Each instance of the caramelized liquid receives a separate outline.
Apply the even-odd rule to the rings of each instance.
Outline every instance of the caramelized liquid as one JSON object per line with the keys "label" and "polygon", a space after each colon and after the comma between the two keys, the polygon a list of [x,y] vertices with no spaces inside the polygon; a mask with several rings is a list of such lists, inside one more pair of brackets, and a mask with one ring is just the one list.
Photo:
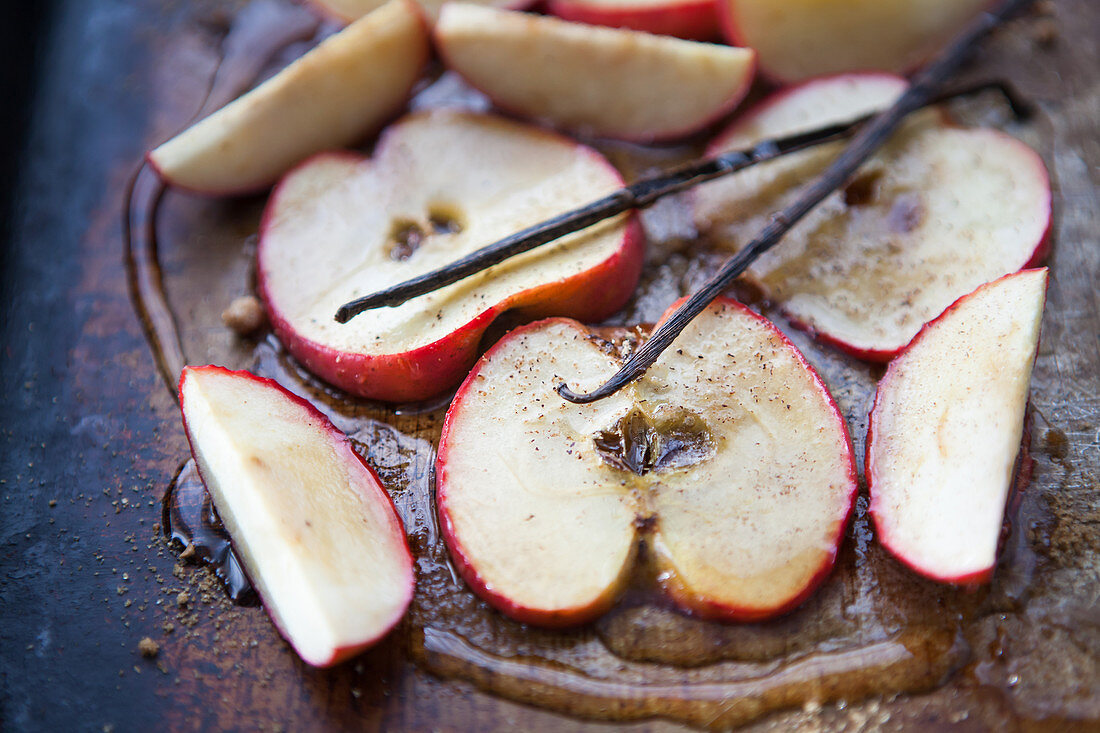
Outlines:
{"label": "caramelized liquid", "polygon": [[184,548],[183,555],[212,566],[230,598],[241,605],[256,605],[258,599],[249,579],[232,548],[229,535],[217,514],[212,501],[199,476],[195,462],[192,458],[182,466],[166,491],[162,501],[163,528],[166,536],[179,542]]}
{"label": "caramelized liquid", "polygon": [[[390,407],[351,398],[313,378],[292,360],[272,336],[232,347],[245,352],[255,373],[272,378],[312,402],[346,433],[379,474],[402,516],[417,563],[417,590],[404,628],[415,663],[437,675],[463,680],[503,697],[583,717],[618,720],[664,717],[699,726],[728,728],[785,708],[936,688],[960,668],[983,671],[982,619],[1018,607],[1032,586],[1037,559],[1020,530],[1010,535],[994,585],[970,593],[914,577],[873,542],[865,497],[860,497],[831,578],[803,606],[778,619],[756,624],[724,625],[698,620],[670,608],[643,562],[618,605],[597,622],[574,630],[547,631],[518,624],[490,609],[464,586],[451,564],[436,521],[433,494],[434,450],[450,395],[421,405]],[[658,204],[642,216],[650,239],[646,270],[634,299],[606,325],[618,326],[655,320],[673,300],[697,286],[722,259],[701,246],[682,196]],[[212,563],[235,600],[248,598],[247,580],[190,461],[183,467],[165,496],[166,530],[200,558]],[[878,369],[816,345],[808,335],[788,329],[758,293],[739,283],[733,292],[784,328],[826,381],[847,420],[859,457]],[[155,236],[150,236],[129,261],[135,306],[144,323],[160,369],[171,390],[184,360],[180,331],[163,289]],[[652,150],[617,143],[603,148],[630,179],[700,153],[698,147]],[[482,105],[478,96],[445,79],[419,96],[433,104]],[[176,231],[165,240],[185,252],[183,282],[202,279],[204,257]],[[145,210],[149,233],[158,195],[130,202]],[[627,352],[634,339],[606,330],[612,348]],[[1026,528],[1038,521],[1037,504],[1025,502],[1020,524]],[[222,353],[201,353],[201,363],[231,358]]]}

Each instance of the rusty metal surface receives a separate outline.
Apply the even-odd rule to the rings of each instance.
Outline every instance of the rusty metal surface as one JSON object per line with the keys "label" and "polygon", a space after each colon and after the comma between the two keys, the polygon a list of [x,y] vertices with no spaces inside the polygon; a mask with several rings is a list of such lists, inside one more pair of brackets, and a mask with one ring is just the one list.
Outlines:
{"label": "rusty metal surface", "polygon": [[[1007,76],[1041,107],[1036,121],[1009,129],[1041,152],[1055,181],[1056,222],[1050,295],[1032,389],[1032,451],[1037,463],[995,581],[988,591],[969,595],[913,580],[867,540],[865,515],[848,533],[837,574],[808,606],[782,622],[745,630],[647,616],[633,598],[602,622],[571,636],[536,634],[497,617],[450,579],[435,555],[426,495],[440,408],[402,415],[377,405],[347,402],[310,382],[267,339],[241,340],[219,324],[220,309],[250,288],[251,246],[263,198],[220,202],[170,195],[163,210],[161,259],[169,298],[189,360],[263,369],[308,392],[358,440],[398,499],[420,558],[421,583],[410,620],[371,652],[329,671],[310,670],[279,638],[261,609],[231,605],[210,570],[183,562],[160,534],[160,496],[188,454],[175,403],[161,380],[127,291],[119,228],[124,187],[143,150],[166,137],[200,107],[220,58],[221,40],[237,5],[204,0],[72,0],[55,4],[43,29],[19,171],[10,192],[10,232],[0,274],[0,498],[0,727],[16,730],[408,729],[581,730],[609,727],[672,730],[681,724],[647,716],[662,709],[639,707],[640,721],[616,724],[594,720],[626,715],[613,703],[558,687],[536,694],[548,677],[516,675],[509,666],[467,654],[450,642],[458,637],[503,661],[532,655],[579,668],[597,652],[615,655],[643,683],[652,663],[677,675],[676,653],[780,659],[768,644],[812,645],[862,627],[831,622],[863,597],[895,611],[877,613],[904,634],[920,628],[932,663],[910,670],[868,666],[861,700],[801,705],[795,695],[753,724],[763,729],[951,728],[962,730],[1096,728],[1100,711],[1100,312],[1096,291],[1100,276],[1100,9],[1091,0],[1060,0],[1049,14],[1016,22],[988,44],[968,77]],[[651,319],[712,266],[715,259],[685,240],[674,205],[648,217],[653,242],[644,286],[619,323]],[[858,442],[875,373],[793,334],[837,394]],[[684,151],[649,152],[611,146],[610,157],[622,167],[671,161]],[[964,110],[968,119],[1004,125],[1006,117],[995,104],[977,103]],[[143,657],[137,645],[146,636],[158,644],[156,657]],[[661,632],[676,637],[672,647],[651,643]]]}

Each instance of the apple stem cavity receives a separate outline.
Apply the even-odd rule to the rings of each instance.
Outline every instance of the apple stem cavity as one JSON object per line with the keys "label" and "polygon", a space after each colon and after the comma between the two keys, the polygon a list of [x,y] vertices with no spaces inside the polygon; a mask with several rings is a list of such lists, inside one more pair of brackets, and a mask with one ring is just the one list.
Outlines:
{"label": "apple stem cavity", "polygon": [[[970,53],[977,42],[1006,19],[1029,6],[1035,0],[1005,0],[994,9],[977,17],[931,62],[912,77],[909,87],[891,106],[860,125],[848,145],[819,177],[808,184],[789,206],[771,216],[771,220],[748,245],[727,260],[715,275],[706,282],[657,328],[643,347],[633,354],[611,378],[590,393],[573,392],[563,381],[555,389],[564,400],[579,404],[588,404],[607,397],[642,376],[693,319],[701,312],[760,256],[777,244],[788,231],[823,200],[846,183],[857,170],[888,138],[906,116],[931,102],[937,95],[937,90]],[[1005,93],[1014,110],[1019,109],[1012,102],[1016,94]]]}
{"label": "apple stem cavity", "polygon": [[[590,203],[521,230],[436,270],[341,305],[335,315],[335,320],[343,325],[362,312],[383,307],[397,307],[412,299],[455,283],[508,259],[627,211],[646,207],[663,197],[742,170],[751,166],[851,136],[874,116],[866,115],[851,122],[832,125],[807,132],[761,142],[751,148],[726,152],[714,157],[689,163],[662,174],[641,180]],[[1032,106],[1007,81],[994,80],[980,82],[923,99],[913,110],[994,90],[1002,96],[1018,120],[1027,119],[1033,112]]]}

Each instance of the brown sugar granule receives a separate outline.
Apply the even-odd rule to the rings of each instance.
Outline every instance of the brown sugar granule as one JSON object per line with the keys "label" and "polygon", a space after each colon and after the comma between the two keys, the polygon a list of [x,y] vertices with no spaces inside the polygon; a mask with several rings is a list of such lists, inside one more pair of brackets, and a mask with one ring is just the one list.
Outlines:
{"label": "brown sugar granule", "polygon": [[142,656],[148,658],[156,657],[159,652],[159,646],[155,641],[148,637],[143,637],[138,644],[138,649]]}
{"label": "brown sugar granule", "polygon": [[264,323],[265,317],[262,305],[255,296],[249,295],[235,298],[221,315],[224,324],[239,335],[246,336],[258,330]]}

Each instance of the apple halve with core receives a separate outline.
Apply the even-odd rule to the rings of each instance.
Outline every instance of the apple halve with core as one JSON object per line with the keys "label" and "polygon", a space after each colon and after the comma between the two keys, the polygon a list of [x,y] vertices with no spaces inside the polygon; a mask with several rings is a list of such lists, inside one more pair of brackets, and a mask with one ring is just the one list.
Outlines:
{"label": "apple halve with core", "polygon": [[758,51],[762,71],[774,79],[791,82],[824,75],[844,72],[876,70],[902,72],[916,67],[960,31],[973,16],[991,4],[991,0],[735,0],[717,0],[718,14],[731,43],[752,47]]}
{"label": "apple halve with core", "polygon": [[236,550],[275,624],[305,662],[315,666],[329,666],[358,653],[383,637],[402,617],[413,593],[415,578],[402,523],[376,475],[353,449],[349,440],[318,411],[271,380],[208,365],[184,368],[179,385],[180,404],[188,439],[201,476]]}
{"label": "apple halve with core", "polygon": [[400,110],[429,58],[430,46],[427,28],[415,7],[405,0],[394,0],[335,34],[264,83],[199,122],[147,154],[149,162],[168,183],[203,194],[232,194],[254,191],[272,185],[284,172],[314,153],[360,142]]}
{"label": "apple halve with core", "polygon": [[921,574],[937,580],[959,584],[985,582],[992,575],[1016,458],[1020,450],[1032,367],[1036,354],[1046,289],[1046,268],[1019,272],[989,283],[966,295],[922,329],[906,350],[891,363],[879,385],[871,416],[867,442],[866,471],[871,500],[870,510],[880,542],[904,563]]}
{"label": "apple halve with core", "polygon": [[364,312],[343,325],[333,319],[339,305],[440,267],[512,233],[618,189],[623,180],[598,152],[554,133],[496,117],[441,111],[408,116],[385,131],[371,159],[348,153],[321,154],[296,169],[279,183],[265,211],[257,257],[259,287],[276,334],[298,360],[319,377],[356,395],[391,401],[423,400],[457,385],[476,358],[480,336],[499,313],[512,309],[528,319],[556,314],[597,321],[619,309],[633,291],[642,263],[643,239],[633,215],[620,216],[503,262],[473,276],[400,305]]}
{"label": "apple halve with core", "polygon": [[677,138],[698,130],[732,110],[750,89],[756,54],[750,49],[689,41],[627,30],[572,23],[555,18],[451,2],[444,7],[435,31],[439,51],[446,64],[503,109],[585,134],[643,141]]}
{"label": "apple halve with core", "polygon": [[[384,4],[386,0],[309,0],[310,3],[318,8],[325,14],[344,22],[351,22],[373,11]],[[513,9],[521,9],[533,4],[533,0],[466,0],[473,3]],[[437,18],[441,7],[446,0],[415,0],[419,6],[430,20]]]}
{"label": "apple halve with core", "polygon": [[548,9],[555,15],[565,20],[634,30],[698,40],[712,40],[720,34],[720,28],[714,0],[549,0]]}
{"label": "apple halve with core", "polygon": [[[929,109],[913,116],[843,187],[824,200],[772,249],[757,260],[747,273],[796,323],[855,356],[886,361],[909,342],[922,325],[976,286],[1035,263],[1044,257],[1051,219],[1051,195],[1047,173],[1040,156],[1018,140],[996,130],[959,128],[946,124],[944,114]],[[693,194],[696,225],[713,241],[734,251],[742,248],[834,158],[842,144],[837,142],[767,163],[701,186]],[[905,80],[882,73],[821,78],[778,93],[742,117],[712,143],[709,154],[749,146],[760,141],[852,119],[889,105],[906,88]]]}
{"label": "apple halve with core", "polygon": [[512,331],[485,355],[459,389],[446,417],[437,458],[437,501],[444,535],[457,568],[472,589],[497,609],[520,621],[551,626],[580,623],[598,616],[615,602],[643,539],[663,587],[681,606],[707,618],[751,621],[774,616],[801,603],[829,572],[856,493],[855,469],[846,427],[823,383],[797,350],[772,324],[733,300],[719,299],[698,317],[642,378],[606,399],[585,406],[565,402],[553,389],[563,380],[587,390],[596,387],[622,364],[613,347],[572,320],[550,319]]}

